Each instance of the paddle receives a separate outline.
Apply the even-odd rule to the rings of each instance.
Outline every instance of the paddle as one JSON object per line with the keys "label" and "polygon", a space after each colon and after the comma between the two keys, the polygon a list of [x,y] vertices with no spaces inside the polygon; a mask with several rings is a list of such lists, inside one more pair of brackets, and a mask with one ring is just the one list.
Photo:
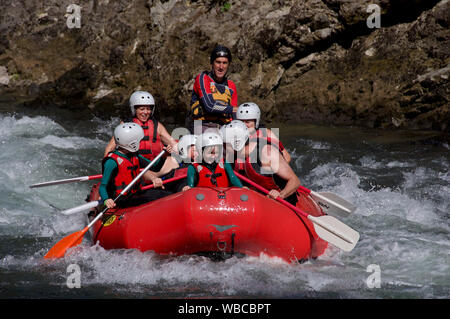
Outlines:
{"label": "paddle", "polygon": [[59,180],[44,182],[35,184],[28,186],[31,188],[36,188],[49,186],[62,184],[76,182],[93,180],[102,178],[102,174],[98,174],[98,175],[85,176],[72,178]]}
{"label": "paddle", "polygon": [[[80,231],[76,232],[65,237],[53,246],[44,257],[45,259],[54,258],[59,258],[63,257],[68,249],[75,246],[79,245],[82,241],[85,234],[103,215],[108,209],[107,206],[103,211],[96,216],[87,226]],[[158,156],[149,163],[133,180],[126,188],[122,190],[118,196],[114,199],[114,203],[124,194],[143,176],[145,172],[153,166],[160,158],[164,154],[165,150],[163,150]]]}
{"label": "paddle", "polygon": [[[99,201],[91,201],[82,205],[61,211],[59,212],[66,215],[76,214],[74,213],[76,213],[90,209],[97,206],[101,204],[101,203],[100,199]],[[182,179],[186,177],[186,174],[184,174],[179,176],[168,179],[163,181],[163,184],[170,183],[170,182]],[[153,188],[154,186],[152,183],[151,185],[147,185],[142,187],[142,190],[145,190]]]}
{"label": "paddle", "polygon": [[73,214],[90,209],[95,207],[101,204],[101,200],[97,200],[99,201],[91,201],[81,205],[71,208],[61,211],[59,212],[65,215],[69,215]]}
{"label": "paddle", "polygon": [[[170,178],[166,180],[163,180],[163,184],[169,183],[175,181],[185,178],[186,178],[187,174],[182,174],[182,175],[175,177]],[[147,185],[142,187],[142,190],[145,190],[153,188],[154,186],[152,183],[151,185]]]}
{"label": "paddle", "polygon": [[345,218],[356,210],[356,206],[337,195],[329,192],[320,192],[318,193],[308,189],[306,187],[300,186],[299,189],[303,192],[310,195],[323,209],[328,215]]}
{"label": "paddle", "polygon": [[[315,231],[320,238],[347,252],[352,250],[355,246],[359,239],[359,233],[330,215],[326,215],[317,217],[310,215],[282,199],[279,197],[275,199],[295,212],[307,218],[313,223]],[[235,171],[236,176],[266,194],[269,194],[268,190],[245,177]]]}
{"label": "paddle", "polygon": [[66,179],[51,181],[40,183],[35,184],[28,186],[31,188],[36,188],[62,184],[75,182],[92,180],[102,178],[102,173],[98,175],[85,176],[79,177]]}

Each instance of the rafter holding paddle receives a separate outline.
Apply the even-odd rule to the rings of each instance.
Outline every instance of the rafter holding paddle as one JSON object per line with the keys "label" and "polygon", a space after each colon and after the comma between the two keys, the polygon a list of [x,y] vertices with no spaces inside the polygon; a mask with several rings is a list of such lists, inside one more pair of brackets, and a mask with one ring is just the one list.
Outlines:
{"label": "rafter holding paddle", "polygon": [[[360,236],[359,233],[335,218],[331,216],[327,215],[317,217],[310,215],[296,207],[279,197],[275,199],[295,212],[307,218],[313,223],[315,231],[320,238],[347,252],[353,249],[358,241]],[[251,185],[262,192],[268,195],[269,191],[246,177],[236,172],[235,175],[245,182]]]}
{"label": "rafter holding paddle", "polygon": [[[62,239],[52,247],[44,257],[45,259],[54,258],[60,258],[64,256],[67,250],[73,247],[78,245],[82,242],[83,238],[86,233],[103,215],[109,208],[105,208],[102,212],[97,215],[86,227],[79,231],[74,233],[67,236]],[[165,151],[164,150],[158,154],[158,156],[153,159],[119,194],[114,200],[115,203],[123,195],[129,191],[138,180],[161,158]]]}
{"label": "rafter holding paddle", "polygon": [[[65,215],[69,215],[84,211],[96,207],[101,204],[101,203],[100,199],[99,201],[91,201],[87,203],[71,208],[70,208],[59,212]],[[182,174],[184,175],[173,177],[163,181],[163,184],[169,183],[175,181],[185,178],[186,178],[186,174]],[[150,189],[155,187],[152,183],[151,185],[147,185],[142,187],[142,190],[145,190]]]}

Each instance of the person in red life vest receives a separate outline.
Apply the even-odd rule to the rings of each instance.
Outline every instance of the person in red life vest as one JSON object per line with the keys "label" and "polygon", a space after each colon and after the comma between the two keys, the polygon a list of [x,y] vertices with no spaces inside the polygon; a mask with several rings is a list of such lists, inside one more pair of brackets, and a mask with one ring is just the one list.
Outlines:
{"label": "person in red life vest", "polygon": [[255,103],[251,102],[247,102],[240,105],[237,110],[236,114],[236,118],[244,122],[248,128],[251,140],[258,138],[264,138],[268,140],[268,142],[275,146],[277,146],[282,154],[284,159],[289,163],[291,159],[290,155],[279,140],[279,139],[270,129],[266,128],[261,125],[260,120],[261,114],[259,106]]}
{"label": "person in red life vest", "polygon": [[142,181],[138,181],[130,190],[129,193],[122,196],[116,204],[113,199],[117,197],[122,190],[139,174],[141,169],[140,160],[146,161],[148,166],[150,162],[138,153],[140,142],[144,136],[144,132],[141,126],[135,123],[123,123],[116,127],[114,131],[115,144],[117,145],[117,149],[106,156],[102,162],[102,178],[99,189],[100,196],[105,206],[111,208],[117,206],[121,207],[136,206],[172,194],[172,192],[165,191],[161,179],[156,176],[153,172],[147,171],[142,177],[142,179],[152,182],[155,187],[160,187],[163,189],[151,189],[144,191],[141,190]]}
{"label": "person in red life vest", "polygon": [[[154,116],[155,110],[155,102],[153,97],[150,93],[143,91],[136,91],[130,97],[129,102],[131,113],[133,117],[130,119],[126,119],[125,122],[133,122],[138,124],[144,129],[144,138],[140,141],[139,152],[142,156],[151,161],[164,149],[164,145],[167,145],[166,151],[170,153],[175,146],[176,142],[167,131],[163,124],[158,121]],[[106,157],[109,153],[115,149],[116,145],[114,137],[112,137],[105,150],[104,157]],[[158,171],[162,166],[164,161],[160,160],[152,169],[152,171]],[[141,165],[146,164],[141,161]]]}
{"label": "person in red life vest", "polygon": [[[161,177],[163,180],[178,176],[187,175],[188,168],[189,164],[194,162],[196,157],[198,156],[195,145],[197,140],[197,136],[195,135],[188,134],[181,137],[177,145],[178,153],[172,153],[170,157],[168,157],[160,171],[155,173],[156,177]],[[166,187],[174,192],[180,192],[187,183],[186,179],[181,179],[183,180],[172,182]]]}
{"label": "person in red life vest", "polygon": [[[193,133],[199,135],[208,128],[214,128],[219,129],[220,125],[226,124],[232,120],[237,109],[237,91],[235,83],[227,77],[228,71],[232,60],[231,51],[226,47],[218,44],[212,51],[210,57],[211,71],[204,71],[196,76],[193,88],[189,114],[186,120],[186,127]],[[201,130],[193,126],[198,125],[197,121],[201,121]]]}
{"label": "person in red life vest", "polygon": [[223,141],[219,133],[208,130],[197,139],[196,146],[199,156],[199,163],[193,163],[188,166],[187,185],[182,189],[185,191],[193,187],[229,187],[229,186],[244,187],[243,186],[239,179],[235,175],[231,166],[228,162],[224,161],[223,154]]}
{"label": "person in red life vest", "polygon": [[226,143],[229,143],[236,153],[235,170],[243,171],[248,178],[260,185],[269,190],[268,196],[274,198],[281,197],[295,206],[297,202],[297,190],[300,185],[300,182],[294,171],[284,159],[278,148],[270,143],[258,143],[259,139],[253,141],[249,138],[249,134],[242,125],[232,125],[228,124],[226,128],[227,132],[225,133],[227,137]]}

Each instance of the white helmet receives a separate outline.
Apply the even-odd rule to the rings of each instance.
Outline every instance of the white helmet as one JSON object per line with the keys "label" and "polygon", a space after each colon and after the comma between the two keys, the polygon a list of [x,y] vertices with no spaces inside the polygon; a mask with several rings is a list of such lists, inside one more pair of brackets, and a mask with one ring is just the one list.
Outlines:
{"label": "white helmet", "polygon": [[193,135],[189,134],[181,137],[178,143],[178,149],[180,157],[184,160],[187,160],[189,157],[189,148],[191,145],[195,145],[198,138],[197,135]]}
{"label": "white helmet", "polygon": [[196,144],[196,146],[200,154],[203,147],[218,145],[223,146],[223,140],[221,136],[220,137],[220,133],[211,131],[206,131],[197,139]]}
{"label": "white helmet", "polygon": [[204,160],[206,160],[204,151],[205,152],[207,152],[207,150],[202,148],[204,148],[212,146],[219,146],[220,150],[218,156],[214,158],[214,161],[218,161],[221,158],[222,154],[223,142],[222,137],[221,137],[219,132],[215,130],[213,131],[209,131],[207,130],[197,139],[196,146],[198,152]]}
{"label": "white helmet", "polygon": [[256,130],[259,126],[260,118],[261,114],[260,109],[256,103],[251,102],[247,102],[242,104],[238,107],[236,114],[236,118],[239,120],[250,120],[254,119],[256,120],[255,127]]}
{"label": "white helmet", "polygon": [[229,143],[235,151],[240,151],[244,147],[249,137],[249,133],[246,125],[240,120],[234,120],[227,124],[221,127],[220,132],[223,139],[225,143]]}
{"label": "white helmet", "polygon": [[[133,116],[135,116],[136,112],[135,107],[140,105],[153,106],[155,105],[155,102],[153,96],[149,93],[145,91],[135,91],[131,96],[129,100],[130,107],[132,115]],[[153,108],[152,115],[154,111],[154,109]]]}
{"label": "white helmet", "polygon": [[117,126],[114,131],[114,136],[116,144],[121,147],[131,152],[137,152],[139,149],[139,145],[141,140],[144,136],[144,132],[141,126],[135,123],[124,123]]}

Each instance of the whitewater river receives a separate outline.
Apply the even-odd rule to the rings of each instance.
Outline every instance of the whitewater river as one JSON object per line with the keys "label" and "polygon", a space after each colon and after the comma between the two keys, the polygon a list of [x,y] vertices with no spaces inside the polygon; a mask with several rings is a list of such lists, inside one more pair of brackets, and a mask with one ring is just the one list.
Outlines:
{"label": "whitewater river", "polygon": [[[95,118],[83,121],[71,121],[69,113],[60,115],[2,112],[0,119],[0,298],[128,298],[171,297],[331,298],[448,298],[450,283],[449,256],[450,168],[450,151],[448,143],[434,133],[387,132],[346,128],[324,128],[309,126],[280,128],[281,139],[292,155],[292,165],[304,186],[316,191],[326,191],[338,194],[358,206],[357,212],[341,221],[360,232],[361,238],[354,250],[348,253],[331,246],[320,259],[300,264],[287,264],[277,259],[264,256],[239,258],[234,257],[223,262],[215,262],[200,256],[160,257],[151,252],[127,251],[107,251],[86,241],[61,260],[49,262],[42,258],[51,247],[64,236],[82,229],[85,221],[83,213],[66,216],[57,211],[83,204],[93,182],[83,182],[31,189],[27,186],[34,183],[102,173],[100,164],[104,148],[119,120],[115,118],[106,121]],[[74,270],[71,265],[78,265],[81,276],[80,288],[68,288],[67,281]]]}

